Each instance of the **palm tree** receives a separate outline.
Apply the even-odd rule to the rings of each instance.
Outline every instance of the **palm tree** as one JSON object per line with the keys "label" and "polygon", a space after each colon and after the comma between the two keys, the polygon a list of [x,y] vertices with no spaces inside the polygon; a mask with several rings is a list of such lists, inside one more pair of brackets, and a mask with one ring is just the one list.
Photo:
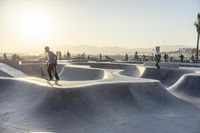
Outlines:
{"label": "palm tree", "polygon": [[200,13],[198,13],[197,17],[197,21],[193,24],[196,26],[197,34],[198,34],[197,37],[197,42],[196,53],[196,57],[198,61],[198,57],[199,43],[200,29]]}

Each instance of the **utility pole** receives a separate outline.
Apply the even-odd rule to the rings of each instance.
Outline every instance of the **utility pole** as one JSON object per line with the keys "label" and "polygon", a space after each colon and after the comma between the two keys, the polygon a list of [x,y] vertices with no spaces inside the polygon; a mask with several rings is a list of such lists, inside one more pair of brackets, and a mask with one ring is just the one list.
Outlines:
{"label": "utility pole", "polygon": [[196,54],[196,58],[198,61],[199,57],[198,59],[199,51],[199,43],[200,29],[200,13],[198,13],[197,16],[197,21],[193,24],[196,26],[197,34],[197,41]]}

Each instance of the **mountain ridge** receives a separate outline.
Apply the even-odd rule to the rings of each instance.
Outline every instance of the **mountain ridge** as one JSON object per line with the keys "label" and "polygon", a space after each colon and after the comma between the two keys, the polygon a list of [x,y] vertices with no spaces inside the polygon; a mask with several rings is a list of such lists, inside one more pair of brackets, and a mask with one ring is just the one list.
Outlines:
{"label": "mountain ridge", "polygon": [[[83,54],[81,53],[92,54],[101,54],[99,53],[106,54],[133,54],[137,51],[139,53],[151,53],[153,52],[155,47],[139,48],[127,48],[111,46],[101,46],[83,45],[49,45],[51,50],[55,52],[58,51],[62,51],[60,52],[65,53],[68,51],[73,54],[79,54],[77,53]],[[13,52],[5,51],[0,51],[0,54],[5,53],[3,52],[10,53],[18,53],[35,54],[39,54],[44,53],[44,49],[42,45],[40,48],[24,49],[22,50],[24,51],[17,51]],[[184,45],[161,45],[160,48],[161,52],[179,51],[179,48],[192,48],[192,47]]]}

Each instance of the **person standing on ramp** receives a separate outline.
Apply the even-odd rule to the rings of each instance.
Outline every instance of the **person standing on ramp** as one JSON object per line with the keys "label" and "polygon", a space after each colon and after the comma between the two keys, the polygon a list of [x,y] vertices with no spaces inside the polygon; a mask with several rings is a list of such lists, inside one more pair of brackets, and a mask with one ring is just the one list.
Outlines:
{"label": "person standing on ramp", "polygon": [[156,66],[159,70],[160,68],[160,67],[159,63],[161,59],[161,55],[160,54],[156,54],[155,57]]}
{"label": "person standing on ramp", "polygon": [[56,82],[55,80],[56,84],[59,79],[56,68],[57,64],[57,57],[51,50],[50,52],[50,48],[47,46],[46,45],[45,50],[47,57],[48,60],[46,66],[47,64],[47,70],[49,77],[48,81],[49,79],[49,81],[53,80],[53,79],[52,72],[54,76],[56,80]]}

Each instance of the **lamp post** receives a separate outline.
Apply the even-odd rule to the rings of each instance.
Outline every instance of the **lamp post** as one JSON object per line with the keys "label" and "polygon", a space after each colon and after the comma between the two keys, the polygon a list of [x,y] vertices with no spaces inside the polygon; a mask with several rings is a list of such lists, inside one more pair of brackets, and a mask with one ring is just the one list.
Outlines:
{"label": "lamp post", "polygon": [[193,24],[196,26],[197,34],[197,42],[196,53],[196,57],[197,61],[199,58],[198,58],[199,44],[200,28],[200,13],[198,13],[197,16],[197,21]]}

